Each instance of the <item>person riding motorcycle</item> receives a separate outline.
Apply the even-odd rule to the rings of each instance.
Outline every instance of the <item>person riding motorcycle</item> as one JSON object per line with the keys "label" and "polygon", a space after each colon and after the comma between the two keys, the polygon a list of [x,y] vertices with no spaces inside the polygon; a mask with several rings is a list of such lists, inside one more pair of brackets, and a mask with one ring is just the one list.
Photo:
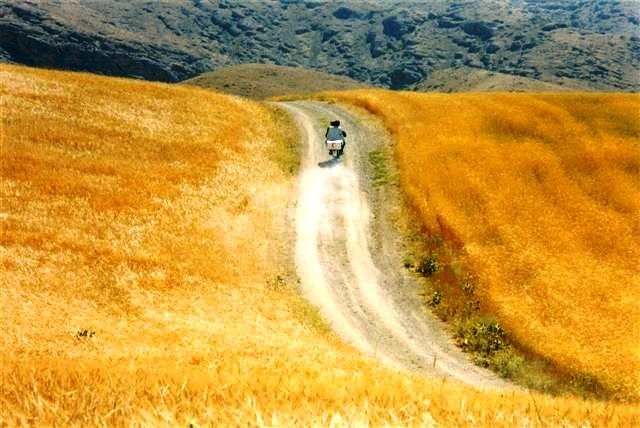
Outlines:
{"label": "person riding motorcycle", "polygon": [[343,155],[344,149],[346,145],[346,141],[345,139],[347,135],[345,131],[340,128],[340,120],[335,120],[330,123],[331,127],[328,127],[325,133],[325,138],[327,142],[336,141],[341,141],[342,143],[341,148],[338,150],[337,157],[341,157]]}

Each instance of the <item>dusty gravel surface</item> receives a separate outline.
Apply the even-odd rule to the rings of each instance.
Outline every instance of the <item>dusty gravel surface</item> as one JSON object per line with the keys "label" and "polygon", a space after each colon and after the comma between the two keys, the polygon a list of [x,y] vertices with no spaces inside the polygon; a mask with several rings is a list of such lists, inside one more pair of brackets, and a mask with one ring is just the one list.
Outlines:
{"label": "dusty gravel surface", "polygon": [[[293,114],[305,139],[296,216],[296,266],[304,295],[317,306],[339,336],[365,353],[392,367],[450,379],[483,388],[502,388],[511,386],[491,372],[477,367],[454,344],[443,323],[427,311],[420,298],[420,281],[404,268],[403,259],[406,251],[402,237],[393,221],[393,210],[403,202],[397,186],[375,186],[372,182],[372,173],[368,155],[370,151],[389,146],[389,138],[381,127],[373,121],[351,113],[335,105],[317,102],[303,101],[281,104]],[[323,145],[324,125],[330,119],[339,119],[348,135],[345,157],[338,163],[328,162],[329,156]]]}

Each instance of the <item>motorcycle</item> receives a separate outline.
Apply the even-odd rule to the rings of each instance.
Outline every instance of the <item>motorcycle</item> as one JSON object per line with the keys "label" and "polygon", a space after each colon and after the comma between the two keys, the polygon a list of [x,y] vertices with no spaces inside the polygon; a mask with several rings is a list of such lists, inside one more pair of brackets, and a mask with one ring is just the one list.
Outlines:
{"label": "motorcycle", "polygon": [[344,140],[326,140],[325,145],[333,159],[339,159],[342,154],[344,148],[345,142]]}

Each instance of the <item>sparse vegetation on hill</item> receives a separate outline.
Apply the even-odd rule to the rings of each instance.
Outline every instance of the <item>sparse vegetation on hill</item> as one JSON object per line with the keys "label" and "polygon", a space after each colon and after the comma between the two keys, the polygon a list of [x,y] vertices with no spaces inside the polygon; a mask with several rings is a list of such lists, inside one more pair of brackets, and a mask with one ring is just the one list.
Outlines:
{"label": "sparse vegetation on hill", "polygon": [[366,85],[349,78],[301,68],[279,66],[264,64],[243,64],[219,69],[185,81],[183,83],[256,99],[262,99],[289,94],[308,94],[320,91],[357,89],[366,87]]}
{"label": "sparse vegetation on hill", "polygon": [[112,75],[176,82],[225,66],[248,63],[265,63],[307,68],[350,77],[367,84],[395,89],[409,89],[438,70],[472,67],[556,83],[575,78],[594,90],[640,90],[640,10],[635,1],[617,0],[588,1],[584,0],[462,0],[458,1],[424,0],[383,1],[349,0],[326,1],[304,0],[245,1],[237,0],[207,0],[150,2],[146,0],[114,1],[68,1],[40,0],[36,2],[9,0],[0,5],[0,59],[28,65],[90,71]]}
{"label": "sparse vegetation on hill", "polygon": [[403,187],[429,233],[443,240],[458,254],[454,256],[445,248],[438,249],[450,264],[435,277],[453,298],[462,300],[465,286],[473,285],[482,310],[494,314],[515,342],[561,367],[595,379],[616,396],[639,398],[640,386],[640,250],[640,95],[604,94],[416,94],[373,90],[328,94],[329,98],[353,103],[381,116],[395,135]]}
{"label": "sparse vegetation on hill", "polygon": [[[590,90],[589,86],[583,82],[566,78],[558,79],[557,83],[551,83],[526,77],[490,71],[477,68],[462,67],[457,69],[446,69],[436,71],[429,75],[427,79],[415,85],[412,89],[417,91],[434,92],[543,92],[585,91]],[[612,91],[616,88],[608,88]]]}
{"label": "sparse vegetation on hill", "polygon": [[330,335],[316,312],[298,297],[288,267],[288,209],[294,197],[292,142],[280,134],[281,113],[250,101],[193,88],[6,66],[0,66],[0,99],[2,103],[0,284],[2,309],[0,416],[3,425],[172,425],[411,425],[476,426],[551,425],[636,426],[640,423],[636,406],[514,392],[486,392],[382,368]]}

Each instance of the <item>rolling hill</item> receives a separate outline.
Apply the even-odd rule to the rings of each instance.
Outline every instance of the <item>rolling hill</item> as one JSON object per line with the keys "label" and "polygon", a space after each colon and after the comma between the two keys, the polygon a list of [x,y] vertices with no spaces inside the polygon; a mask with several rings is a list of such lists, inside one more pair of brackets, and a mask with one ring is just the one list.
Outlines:
{"label": "rolling hill", "polygon": [[104,74],[173,82],[181,81],[221,67],[245,63],[263,63],[312,69],[343,76],[371,85],[407,90],[439,70],[472,67],[494,72],[531,78],[555,84],[571,78],[589,89],[640,91],[640,10],[636,1],[624,0],[600,1],[479,0],[441,1],[412,0],[399,2],[282,0],[266,2],[250,2],[223,0],[192,0],[180,2],[119,1],[65,2],[42,0],[35,2],[5,0],[0,3],[0,59],[28,65],[87,71]]}
{"label": "rolling hill", "polygon": [[639,94],[418,94],[376,90],[365,90],[322,95],[327,99],[355,104],[381,117],[396,137],[396,151],[403,188],[429,235],[431,254],[443,267],[432,279],[429,293],[447,296],[430,301],[444,320],[494,314],[509,336],[527,351],[550,360],[557,366],[598,382],[616,396],[638,398],[640,394],[640,285],[640,111]]}
{"label": "rolling hill", "polygon": [[222,68],[185,81],[182,83],[256,99],[262,99],[290,94],[308,94],[320,91],[358,89],[366,87],[366,85],[346,77],[300,68],[261,64],[244,64],[240,65]]}
{"label": "rolling hill", "polygon": [[[436,71],[430,74],[428,78],[415,85],[410,89],[421,92],[548,92],[590,91],[589,85],[577,80],[564,78],[552,83],[526,77],[501,73],[476,68],[462,67],[457,69],[446,69]],[[616,90],[610,86],[609,90]],[[607,88],[604,85],[601,89]]]}
{"label": "rolling hill", "polygon": [[[0,91],[2,106],[1,174],[2,198],[0,263],[2,303],[1,382],[2,421],[9,425],[297,425],[411,425],[478,426],[549,425],[636,426],[639,420],[636,405],[516,392],[482,391],[386,368],[338,340],[309,305],[299,297],[291,272],[288,213],[295,199],[296,140],[290,136],[293,125],[282,112],[248,100],[191,87],[1,65]],[[605,117],[598,129],[608,129]]]}

